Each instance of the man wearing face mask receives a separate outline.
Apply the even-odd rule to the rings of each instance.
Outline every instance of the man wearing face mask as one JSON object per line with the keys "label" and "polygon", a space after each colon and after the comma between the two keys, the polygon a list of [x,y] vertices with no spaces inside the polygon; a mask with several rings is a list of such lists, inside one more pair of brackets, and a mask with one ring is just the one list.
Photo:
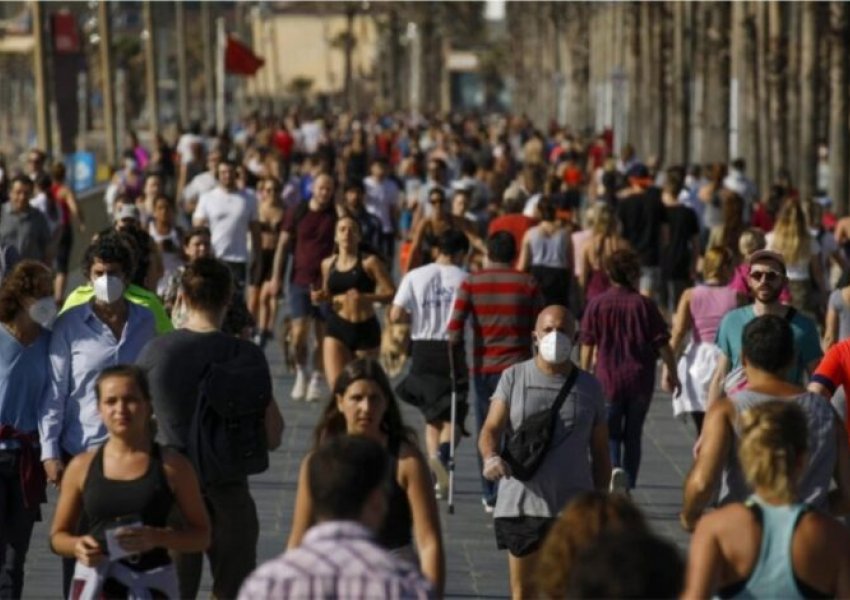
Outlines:
{"label": "man wearing face mask", "polygon": [[[608,488],[611,469],[608,448],[608,433],[604,398],[600,384],[592,375],[579,369],[570,361],[576,329],[575,320],[565,307],[554,305],[546,308],[539,314],[533,334],[538,349],[535,357],[510,367],[503,372],[490,402],[490,407],[477,444],[484,463],[483,474],[486,479],[500,482],[494,514],[494,527],[498,548],[508,550],[511,587],[513,598],[531,597],[530,586],[542,542],[560,510],[576,495],[583,491]],[[567,393],[556,416],[550,444],[542,461],[527,482],[512,477],[511,469],[499,452],[504,432],[517,430],[529,416],[551,409],[562,390]]]}
{"label": "man wearing face mask", "polygon": [[87,250],[83,262],[83,270],[91,282],[94,296],[91,300],[64,311],[55,322],[50,349],[50,387],[39,415],[43,462],[49,481],[58,486],[67,458],[99,445],[106,439],[106,432],[97,413],[94,383],[95,375],[108,366],[134,362],[143,345],[156,335],[155,320],[151,311],[124,298],[128,275],[132,271],[133,262],[130,250],[117,234],[100,236]]}
{"label": "man wearing face mask", "polygon": [[[154,316],[158,334],[166,333],[173,330],[171,320],[162,303],[155,293],[129,280],[123,292],[123,297],[130,302],[137,304],[149,310]],[[81,285],[74,289],[66,299],[59,314],[61,314],[75,307],[91,301],[95,296],[95,291],[90,281]],[[128,246],[131,253],[138,247],[135,238],[131,238],[128,233],[110,229],[98,234],[98,238],[93,244],[97,243],[102,237],[111,237]],[[133,263],[133,272],[138,271],[138,264],[134,257]]]}
{"label": "man wearing face mask", "polygon": [[611,486],[613,490],[633,488],[636,483],[640,462],[643,424],[655,389],[655,371],[659,355],[667,368],[665,386],[678,392],[680,385],[677,377],[674,356],[669,344],[670,336],[669,330],[656,304],[637,290],[641,274],[641,265],[639,255],[631,250],[617,250],[606,259],[605,268],[612,287],[591,300],[586,309],[581,324],[581,367],[594,372],[599,379],[606,397],[611,461],[615,468],[612,475]]}

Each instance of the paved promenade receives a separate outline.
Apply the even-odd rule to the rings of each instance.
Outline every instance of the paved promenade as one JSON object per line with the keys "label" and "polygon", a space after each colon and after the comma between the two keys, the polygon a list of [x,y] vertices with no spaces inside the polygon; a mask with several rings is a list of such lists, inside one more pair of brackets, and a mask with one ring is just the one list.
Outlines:
{"label": "paved promenade", "polygon": [[[473,443],[467,438],[460,447],[456,476],[456,509],[454,515],[448,515],[444,501],[440,505],[447,559],[447,596],[457,598],[504,598],[509,597],[506,554],[496,551],[491,518],[482,510]],[[325,404],[294,403],[288,396],[294,379],[282,371],[279,349],[272,342],[267,350],[273,373],[277,400],[287,422],[282,447],[272,454],[270,470],[252,479],[251,486],[258,507],[261,529],[258,553],[260,560],[267,560],[281,552],[288,536],[300,461],[309,447],[313,427]],[[633,494],[659,534],[675,541],[683,550],[687,547],[687,536],[679,529],[677,516],[681,499],[681,482],[690,464],[691,430],[672,418],[669,396],[660,394],[656,398],[646,425],[643,449],[643,460],[638,489]],[[49,504],[44,507],[44,521],[36,526],[29,555],[24,598],[57,598],[61,597],[60,560],[49,552],[47,544],[49,525],[57,495],[51,490]],[[421,432],[422,422],[417,412],[404,407],[406,419]],[[203,580],[201,597],[209,597],[210,580],[207,572]]]}

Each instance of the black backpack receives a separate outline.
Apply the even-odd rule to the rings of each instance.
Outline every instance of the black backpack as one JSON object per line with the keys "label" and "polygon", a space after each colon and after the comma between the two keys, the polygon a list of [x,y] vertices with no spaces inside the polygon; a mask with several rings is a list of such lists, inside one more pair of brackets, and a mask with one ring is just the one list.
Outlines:
{"label": "black backpack", "polygon": [[247,476],[265,471],[269,464],[265,424],[265,414],[268,403],[273,400],[271,380],[267,363],[250,352],[240,351],[241,344],[234,340],[233,350],[227,359],[208,365],[201,378],[198,390],[198,400],[190,429],[188,454],[195,467],[203,487],[244,481]]}

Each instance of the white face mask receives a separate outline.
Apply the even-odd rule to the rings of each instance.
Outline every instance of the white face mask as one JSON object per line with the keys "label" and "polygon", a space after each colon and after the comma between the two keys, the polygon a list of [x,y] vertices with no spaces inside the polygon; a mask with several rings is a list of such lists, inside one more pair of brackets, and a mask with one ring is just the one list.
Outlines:
{"label": "white face mask", "polygon": [[561,364],[569,360],[573,344],[571,339],[564,333],[557,331],[551,331],[538,340],[538,350],[542,359],[548,363],[553,364]]}
{"label": "white face mask", "polygon": [[28,314],[31,319],[45,329],[51,329],[57,314],[57,308],[55,300],[51,295],[37,300],[28,308]]}
{"label": "white face mask", "polygon": [[112,304],[122,297],[125,287],[123,280],[114,275],[104,274],[94,280],[93,287],[96,300],[105,304]]}

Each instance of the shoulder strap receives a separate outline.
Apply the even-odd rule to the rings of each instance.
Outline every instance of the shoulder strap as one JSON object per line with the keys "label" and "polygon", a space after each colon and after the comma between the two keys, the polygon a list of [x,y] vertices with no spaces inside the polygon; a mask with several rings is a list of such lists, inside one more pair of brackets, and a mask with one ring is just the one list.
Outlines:
{"label": "shoulder strap", "polygon": [[785,320],[789,323],[791,323],[793,319],[797,312],[794,306],[788,306],[788,309],[785,315]]}
{"label": "shoulder strap", "polygon": [[[573,364],[572,369],[561,389],[555,401],[550,410],[553,417],[559,412],[561,407],[574,386],[579,374],[579,368]],[[554,417],[552,421],[554,425]]]}

